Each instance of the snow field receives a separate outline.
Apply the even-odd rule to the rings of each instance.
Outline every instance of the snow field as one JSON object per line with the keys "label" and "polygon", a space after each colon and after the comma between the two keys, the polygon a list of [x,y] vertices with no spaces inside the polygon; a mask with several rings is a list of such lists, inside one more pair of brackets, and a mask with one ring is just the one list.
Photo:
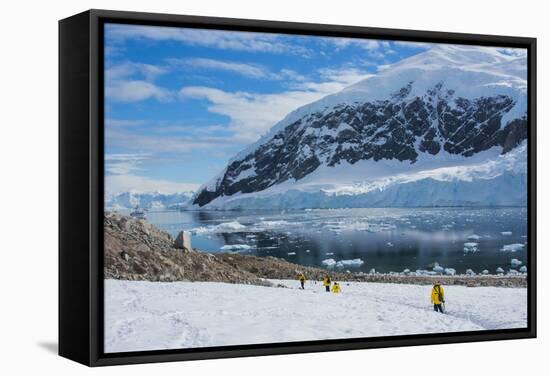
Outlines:
{"label": "snow field", "polygon": [[116,352],[298,341],[480,330],[519,328],[527,326],[527,289],[519,288],[445,286],[447,309],[445,316],[434,312],[430,300],[431,286],[372,283],[341,283],[342,294],[325,293],[321,282],[306,281],[306,290],[298,290],[298,281],[271,281],[289,288],[280,288],[210,282],[175,282],[169,283],[134,281],[105,280],[105,352]]}

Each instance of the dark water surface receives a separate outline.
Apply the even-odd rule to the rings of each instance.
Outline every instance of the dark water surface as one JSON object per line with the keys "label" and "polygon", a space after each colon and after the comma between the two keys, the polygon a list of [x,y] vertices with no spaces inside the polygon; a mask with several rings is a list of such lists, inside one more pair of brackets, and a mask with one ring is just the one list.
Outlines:
{"label": "dark water surface", "polygon": [[[380,272],[427,269],[436,262],[442,266],[454,268],[460,274],[471,268],[476,274],[486,269],[493,274],[498,266],[507,271],[511,268],[511,259],[516,258],[525,264],[527,249],[527,208],[364,208],[358,209],[307,210],[281,212],[265,211],[229,211],[149,212],[147,220],[175,236],[181,230],[191,231],[193,248],[214,253],[229,250],[261,256],[276,256],[298,264],[322,267],[322,260],[332,259],[336,261],[358,259],[364,262],[361,266],[345,266],[343,270],[362,271],[367,272],[373,268]],[[500,251],[504,245],[523,244],[523,248],[513,252]],[[477,252],[467,252],[463,249],[468,242],[477,243]]]}

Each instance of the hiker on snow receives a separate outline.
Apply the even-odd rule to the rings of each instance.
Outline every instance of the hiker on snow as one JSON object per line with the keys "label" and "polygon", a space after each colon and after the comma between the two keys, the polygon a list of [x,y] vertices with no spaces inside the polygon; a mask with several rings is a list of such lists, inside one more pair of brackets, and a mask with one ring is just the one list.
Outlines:
{"label": "hiker on snow", "polygon": [[330,287],[332,282],[330,278],[330,276],[326,275],[323,280],[323,285],[325,286],[326,290],[326,292],[330,292]]}
{"label": "hiker on snow", "polygon": [[299,279],[301,285],[301,289],[305,289],[305,287],[304,287],[306,279],[304,274],[302,273],[301,272],[298,278],[298,281]]}
{"label": "hiker on snow", "polygon": [[442,304],[445,302],[444,297],[444,290],[441,285],[440,281],[437,281],[435,285],[433,287],[431,293],[431,301],[434,305],[434,311],[442,313],[444,313],[443,310]]}
{"label": "hiker on snow", "polygon": [[334,284],[332,288],[332,292],[336,294],[340,293],[341,291],[341,290],[340,286],[338,282],[334,282]]}

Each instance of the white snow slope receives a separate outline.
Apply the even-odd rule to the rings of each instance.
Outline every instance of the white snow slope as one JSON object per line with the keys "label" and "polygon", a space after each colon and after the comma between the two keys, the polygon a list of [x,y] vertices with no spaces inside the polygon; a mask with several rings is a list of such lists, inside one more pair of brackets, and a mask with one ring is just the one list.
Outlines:
{"label": "white snow slope", "polygon": [[527,290],[523,288],[445,286],[447,314],[435,313],[430,302],[431,286],[371,283],[342,283],[342,294],[325,293],[321,283],[306,282],[306,290],[297,289],[298,281],[272,281],[291,288],[281,288],[209,282],[174,282],[170,283],[105,280],[105,352],[114,352],[201,347],[331,339],[515,328],[524,328],[527,324]]}

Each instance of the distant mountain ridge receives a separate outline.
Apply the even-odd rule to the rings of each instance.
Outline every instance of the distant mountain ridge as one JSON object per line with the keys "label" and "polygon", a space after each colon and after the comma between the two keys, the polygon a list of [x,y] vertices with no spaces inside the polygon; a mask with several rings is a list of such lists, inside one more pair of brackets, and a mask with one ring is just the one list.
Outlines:
{"label": "distant mountain ridge", "polygon": [[168,194],[157,192],[123,192],[111,196],[106,199],[105,204],[106,209],[111,210],[120,210],[131,209],[137,206],[143,209],[154,210],[176,209],[184,205],[189,201],[193,194],[193,192],[181,192]]}
{"label": "distant mountain ridge", "polygon": [[[283,196],[287,194],[300,198],[300,207],[342,207],[384,205],[391,206],[399,203],[405,206],[483,204],[487,199],[466,196],[472,186],[472,175],[465,179],[449,177],[450,169],[445,178],[430,176],[437,181],[441,191],[417,202],[394,196],[398,192],[418,192],[412,188],[396,188],[396,184],[414,184],[419,187],[418,177],[396,181],[393,176],[406,173],[416,174],[445,167],[455,168],[486,163],[503,167],[497,175],[483,176],[477,166],[476,187],[496,185],[488,181],[506,173],[510,178],[500,177],[500,181],[522,180],[526,171],[520,167],[526,163],[526,153],[516,153],[513,168],[502,162],[502,157],[525,143],[527,138],[526,59],[521,56],[510,56],[498,50],[478,47],[438,46],[428,51],[404,60],[377,74],[336,93],[294,111],[273,127],[270,132],[231,160],[223,172],[197,191],[191,202],[194,207],[246,209],[258,206],[274,208],[293,207]],[[520,183],[507,197],[496,197],[491,201],[496,205],[523,204],[526,200],[526,191]],[[375,186],[377,190],[356,192],[347,188],[358,183]],[[342,192],[346,192],[345,197],[334,198]],[[363,195],[363,199],[351,198],[357,194]],[[385,195],[379,192],[391,188]]]}

